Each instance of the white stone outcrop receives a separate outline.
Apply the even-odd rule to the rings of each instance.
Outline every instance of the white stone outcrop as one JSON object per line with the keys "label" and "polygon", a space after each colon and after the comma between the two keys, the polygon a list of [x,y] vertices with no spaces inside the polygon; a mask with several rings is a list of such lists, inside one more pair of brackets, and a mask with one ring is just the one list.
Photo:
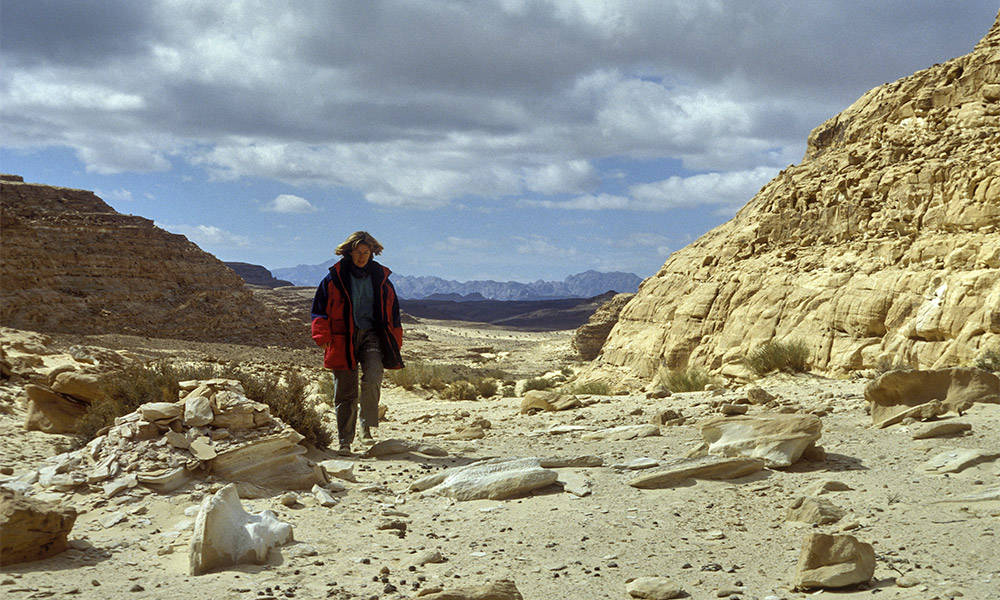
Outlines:
{"label": "white stone outcrop", "polygon": [[798,461],[807,448],[813,445],[821,437],[822,424],[819,418],[813,415],[778,414],[767,416],[752,416],[720,417],[709,420],[701,426],[702,437],[708,444],[708,453],[726,456],[740,456],[763,459],[767,467],[774,468],[788,467]]}
{"label": "white stone outcrop", "polygon": [[512,498],[525,495],[533,490],[545,487],[556,482],[558,478],[558,472],[541,467],[538,458],[520,458],[518,459],[491,459],[460,467],[456,467],[422,478],[411,484],[411,491],[422,491],[428,494],[449,496],[457,500],[492,499],[496,500]]}
{"label": "white stone outcrop", "polygon": [[229,484],[212,496],[204,499],[195,520],[194,531],[190,545],[189,569],[191,575],[199,575],[211,570],[245,563],[264,564],[270,549],[292,541],[292,525],[277,520],[273,512],[265,510],[258,514],[249,514],[242,508],[235,485]]}

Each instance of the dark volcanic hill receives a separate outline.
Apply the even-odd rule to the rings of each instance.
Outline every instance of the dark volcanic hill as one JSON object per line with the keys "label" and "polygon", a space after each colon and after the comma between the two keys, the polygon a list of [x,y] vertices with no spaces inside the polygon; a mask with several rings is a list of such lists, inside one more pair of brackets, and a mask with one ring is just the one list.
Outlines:
{"label": "dark volcanic hill", "polygon": [[239,262],[225,262],[224,264],[231,269],[244,280],[247,284],[261,286],[271,288],[289,286],[295,285],[292,282],[284,280],[276,279],[264,266],[247,263]]}

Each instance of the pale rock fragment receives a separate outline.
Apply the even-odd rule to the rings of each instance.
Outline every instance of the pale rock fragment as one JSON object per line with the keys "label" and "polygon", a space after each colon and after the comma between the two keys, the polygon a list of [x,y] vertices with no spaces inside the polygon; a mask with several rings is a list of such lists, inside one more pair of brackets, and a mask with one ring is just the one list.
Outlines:
{"label": "pale rock fragment", "polygon": [[320,466],[325,472],[328,477],[333,477],[352,482],[356,482],[357,480],[353,472],[354,463],[350,461],[336,460],[326,460],[319,463]]}
{"label": "pale rock fragment", "polygon": [[708,453],[729,456],[743,456],[763,459],[767,467],[776,468],[787,467],[799,460],[808,447],[812,446],[821,436],[822,424],[819,418],[813,415],[780,414],[772,415],[725,417],[714,418],[701,425],[701,435],[708,445]]}
{"label": "pale rock fragment", "polygon": [[961,434],[971,430],[972,426],[970,423],[957,421],[945,421],[941,422],[929,423],[913,431],[911,435],[912,439],[924,439],[953,436]]}
{"label": "pale rock fragment", "polygon": [[646,600],[669,600],[682,597],[686,594],[681,587],[671,580],[663,577],[639,577],[626,584],[626,590],[630,597]]}
{"label": "pale rock fragment", "polygon": [[241,393],[227,389],[215,393],[214,399],[214,417],[212,423],[215,427],[233,430],[242,430],[255,428],[273,421],[268,406],[248,399]]}
{"label": "pale rock fragment", "polygon": [[78,421],[86,412],[90,406],[90,402],[60,394],[46,387],[34,384],[29,384],[24,387],[28,400],[24,425],[25,431],[37,430],[46,433],[75,433]]}
{"label": "pale rock fragment", "polygon": [[216,458],[217,454],[208,437],[204,436],[201,436],[192,441],[188,449],[195,458],[202,461],[208,461]]}
{"label": "pale rock fragment", "polygon": [[168,429],[164,436],[168,444],[174,448],[183,449],[187,449],[190,447],[191,441],[182,433]]}
{"label": "pale rock fragment", "polygon": [[544,468],[581,467],[598,467],[603,466],[604,462],[602,458],[594,455],[580,455],[578,456],[552,456],[539,458],[539,464]]}
{"label": "pale rock fragment", "polygon": [[572,471],[565,470],[559,472],[556,482],[563,487],[564,491],[578,497],[584,497],[590,495],[592,491],[592,484],[590,479],[579,473]]}
{"label": "pale rock fragment", "polygon": [[90,403],[102,401],[106,396],[98,376],[74,371],[65,371],[57,375],[52,384],[52,389],[57,392],[75,397]]}
{"label": "pale rock fragment", "polygon": [[440,591],[419,596],[424,600],[524,600],[513,580],[504,579],[477,586],[464,586],[444,589]]}
{"label": "pale rock fragment", "polygon": [[200,395],[191,394],[187,396],[184,402],[184,424],[190,427],[199,427],[211,424],[215,417],[212,407],[210,398]]}
{"label": "pale rock fragment", "polygon": [[138,485],[138,481],[137,477],[134,473],[130,473],[122,477],[106,483],[102,485],[105,496],[109,498],[114,496],[128,489],[134,488]]}
{"label": "pale rock fragment", "polygon": [[1000,451],[990,451],[979,449],[962,448],[946,450],[934,456],[922,465],[924,470],[940,473],[956,473],[982,462],[993,460],[1000,456]]}
{"label": "pale rock fragment", "polygon": [[786,516],[786,521],[802,522],[817,525],[825,525],[835,523],[848,514],[828,500],[823,498],[807,497],[798,497],[788,509]]}
{"label": "pale rock fragment", "polygon": [[807,486],[803,491],[803,495],[813,497],[822,495],[829,492],[844,491],[849,491],[854,489],[844,483],[839,481],[827,479],[821,479]]}
{"label": "pale rock fragment", "polygon": [[278,489],[310,489],[315,483],[325,483],[326,477],[321,468],[304,458],[307,449],[298,443],[305,437],[288,427],[279,433],[255,439],[243,445],[221,451],[211,462],[213,472],[227,481],[246,481],[260,486]]}
{"label": "pale rock fragment", "polygon": [[539,458],[522,458],[518,459],[491,459],[453,468],[419,479],[409,487],[414,491],[424,491],[428,494],[449,496],[458,500],[493,499],[497,500],[522,496],[532,491],[556,483],[558,472],[540,467]]}
{"label": "pale rock fragment", "polygon": [[5,488],[0,489],[0,565],[7,565],[38,560],[59,554],[67,548],[67,539],[77,517],[77,513],[74,508],[41,501],[36,498],[25,497]]}
{"label": "pale rock fragment", "polygon": [[433,445],[394,438],[378,441],[365,452],[364,456],[369,457],[378,457],[413,452],[430,456],[447,456],[447,452],[439,447]]}
{"label": "pale rock fragment", "polygon": [[139,409],[143,419],[150,422],[159,421],[167,421],[172,420],[181,416],[184,410],[184,406],[178,403],[162,402],[152,402],[141,405]]}
{"label": "pale rock fragment", "polygon": [[619,426],[581,434],[581,439],[591,441],[601,440],[610,441],[624,441],[647,437],[660,436],[660,430],[657,425],[647,424]]}
{"label": "pale rock fragment", "polygon": [[806,536],[798,561],[795,578],[795,587],[799,589],[828,588],[839,588],[855,585],[869,581],[874,574],[875,564],[875,554],[872,545],[861,541],[851,535],[833,535],[813,533]]}
{"label": "pale rock fragment", "polygon": [[1000,403],[1000,377],[983,370],[966,367],[955,367],[946,369],[924,370],[901,370],[889,371],[868,384],[865,389],[865,400],[869,402],[873,426],[892,421],[893,417],[914,407],[936,400],[940,401],[944,409],[959,412],[965,410],[975,402]]}
{"label": "pale rock fragment", "polygon": [[191,575],[198,575],[214,569],[246,563],[264,564],[270,549],[292,541],[292,528],[290,524],[278,521],[273,512],[265,510],[258,514],[249,514],[242,507],[234,484],[228,484],[212,496],[205,498],[195,520],[194,529],[190,544],[189,570]]}

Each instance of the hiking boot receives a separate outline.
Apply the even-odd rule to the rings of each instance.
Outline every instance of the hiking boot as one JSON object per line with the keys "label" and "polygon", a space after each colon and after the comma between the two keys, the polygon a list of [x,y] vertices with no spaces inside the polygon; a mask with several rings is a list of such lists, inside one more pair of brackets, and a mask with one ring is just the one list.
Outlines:
{"label": "hiking boot", "polygon": [[367,426],[363,426],[361,429],[361,440],[368,442],[374,441],[374,438],[371,432],[371,429]]}
{"label": "hiking boot", "polygon": [[350,444],[344,443],[340,443],[338,451],[337,449],[337,454],[341,456],[351,456],[352,453]]}

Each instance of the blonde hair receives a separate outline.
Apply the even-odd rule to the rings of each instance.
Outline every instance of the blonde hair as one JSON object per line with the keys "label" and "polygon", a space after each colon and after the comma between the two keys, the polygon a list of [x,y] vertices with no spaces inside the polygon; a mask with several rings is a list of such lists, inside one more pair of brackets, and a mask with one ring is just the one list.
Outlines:
{"label": "blonde hair", "polygon": [[354,249],[360,244],[368,245],[373,255],[378,255],[382,252],[383,247],[372,235],[365,231],[357,231],[349,235],[344,242],[337,246],[335,253],[336,255],[349,256]]}

